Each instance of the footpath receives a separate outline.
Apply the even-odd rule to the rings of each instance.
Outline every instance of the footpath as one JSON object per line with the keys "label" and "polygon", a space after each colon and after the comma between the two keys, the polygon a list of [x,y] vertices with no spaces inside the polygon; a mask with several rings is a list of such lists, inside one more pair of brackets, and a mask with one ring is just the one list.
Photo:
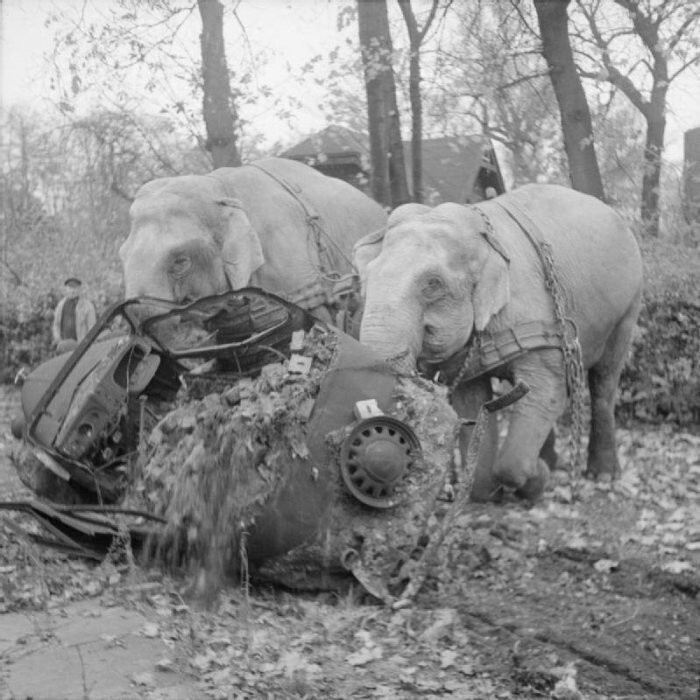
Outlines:
{"label": "footpath", "polygon": [[[205,696],[192,677],[179,672],[173,651],[174,643],[158,634],[156,610],[95,598],[62,604],[44,611],[4,612],[4,589],[10,585],[12,562],[0,556],[0,700],[127,700],[133,698],[148,698],[156,700],[190,700]],[[0,386],[0,497],[4,500],[32,497],[19,480],[9,460],[13,442],[9,427],[11,419],[20,409],[18,391]],[[9,545],[0,527],[0,550]],[[0,525],[3,519],[12,518],[12,514],[0,514]],[[37,578],[42,576],[40,564],[37,568]]]}
{"label": "footpath", "polygon": [[122,606],[102,607],[95,599],[75,603],[50,612],[7,613],[0,615],[0,700],[85,700],[147,698],[155,700],[188,700],[205,697],[192,678],[178,672],[171,659],[172,651],[161,638],[152,635],[156,628],[152,617],[140,611],[130,610]]}

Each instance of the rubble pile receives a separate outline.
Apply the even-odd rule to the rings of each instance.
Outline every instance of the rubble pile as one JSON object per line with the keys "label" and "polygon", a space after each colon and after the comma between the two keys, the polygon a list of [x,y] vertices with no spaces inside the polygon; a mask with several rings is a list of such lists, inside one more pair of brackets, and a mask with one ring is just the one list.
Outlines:
{"label": "rubble pile", "polygon": [[[124,503],[125,507],[144,509],[164,518],[168,522],[148,551],[150,559],[206,577],[206,588],[215,589],[243,574],[295,588],[334,588],[351,573],[373,594],[385,599],[405,584],[431,528],[436,526],[436,511],[446,483],[450,480],[457,420],[441,388],[414,377],[392,377],[394,388],[389,415],[411,425],[421,445],[395,493],[397,504],[387,509],[369,507],[351,495],[341,476],[342,444],[355,425],[351,422],[318,437],[315,426],[326,407],[316,401],[322,386],[338,363],[336,333],[318,325],[306,334],[300,356],[307,359],[307,367],[295,368],[295,358],[265,365],[258,377],[242,379],[227,388],[194,400],[188,399],[164,417],[149,437],[148,456],[130,485]],[[307,534],[289,547],[276,546],[295,529]]]}
{"label": "rubble pile", "polygon": [[[148,511],[165,519],[168,524],[155,544],[153,555],[169,564],[183,562],[224,572],[234,567],[241,534],[251,525],[259,508],[276,488],[284,475],[291,455],[306,458],[305,428],[321,381],[333,354],[335,335],[315,329],[305,338],[304,355],[313,359],[307,373],[289,373],[287,361],[265,365],[257,379],[243,378],[224,389],[195,400],[184,394],[179,406],[164,416],[148,438],[148,458],[128,488],[124,506]],[[201,382],[197,382],[197,392],[201,392]]]}

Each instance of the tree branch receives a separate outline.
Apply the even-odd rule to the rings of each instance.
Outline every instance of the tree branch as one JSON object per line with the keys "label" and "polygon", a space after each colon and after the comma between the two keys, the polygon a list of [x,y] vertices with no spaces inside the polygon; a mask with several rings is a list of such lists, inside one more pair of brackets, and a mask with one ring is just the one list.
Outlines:
{"label": "tree branch", "polygon": [[404,18],[408,30],[410,45],[415,50],[420,46],[436,15],[440,0],[432,0],[430,12],[421,30],[418,27],[417,22],[411,6],[411,0],[396,0]]}
{"label": "tree branch", "polygon": [[674,72],[669,76],[668,80],[669,84],[683,72],[689,68],[697,64],[700,64],[700,53],[697,54],[691,59],[683,64]]}
{"label": "tree branch", "polygon": [[680,25],[676,31],[667,42],[667,47],[669,51],[673,51],[686,32],[694,22],[700,20],[700,7],[690,13],[684,22]]}
{"label": "tree branch", "polygon": [[11,267],[7,261],[0,259],[0,261],[11,275],[16,286],[23,286],[23,281],[20,275]]}

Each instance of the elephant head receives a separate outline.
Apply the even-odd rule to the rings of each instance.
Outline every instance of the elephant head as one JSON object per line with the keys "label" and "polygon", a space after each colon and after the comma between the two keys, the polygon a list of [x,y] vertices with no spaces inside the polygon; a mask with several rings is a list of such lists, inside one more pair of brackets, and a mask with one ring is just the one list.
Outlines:
{"label": "elephant head", "polygon": [[434,208],[413,204],[398,207],[390,216],[384,236],[365,237],[355,245],[355,261],[361,278],[365,305],[360,335],[360,341],[379,351],[386,358],[403,357],[411,363],[419,359],[431,363],[443,362],[464,346],[474,331],[483,331],[491,319],[510,301],[509,262],[504,251],[491,237],[483,220],[475,210],[458,204],[447,203]]}
{"label": "elephant head", "polygon": [[140,189],[130,209],[131,232],[119,251],[124,271],[126,297],[148,295],[184,303],[200,297],[246,286],[252,274],[264,261],[260,240],[240,201],[226,196],[221,183],[212,176],[184,176],[172,178],[161,178],[148,183]]}

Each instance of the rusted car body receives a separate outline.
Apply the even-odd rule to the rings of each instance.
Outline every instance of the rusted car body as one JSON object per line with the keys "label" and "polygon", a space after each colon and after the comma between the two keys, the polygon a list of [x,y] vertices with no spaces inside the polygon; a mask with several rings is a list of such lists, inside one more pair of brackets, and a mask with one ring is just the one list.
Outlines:
{"label": "rusted car body", "polygon": [[[250,288],[202,299],[184,307],[151,298],[131,299],[112,306],[73,352],[49,360],[27,376],[22,389],[23,438],[35,458],[51,476],[39,496],[49,499],[34,514],[56,531],[84,547],[90,543],[71,529],[70,517],[104,523],[96,511],[113,511],[123,495],[145,437],[174,404],[184,384],[231,386],[240,378],[255,376],[267,362],[295,361],[293,336],[320,324],[300,308],[262,290]],[[337,348],[325,374],[308,423],[307,443],[317,478],[308,484],[308,465],[289,463],[289,477],[280,493],[272,494],[267,507],[261,512],[249,544],[251,561],[260,563],[295,548],[313,536],[335,496],[337,476],[332,470],[325,436],[346,425],[355,444],[343,447],[342,481],[350,494],[367,508],[387,509],[396,504],[394,490],[421,448],[409,425],[389,415],[397,376],[369,350],[344,333],[326,328],[335,335]],[[54,484],[66,486],[71,497],[56,504]]]}

